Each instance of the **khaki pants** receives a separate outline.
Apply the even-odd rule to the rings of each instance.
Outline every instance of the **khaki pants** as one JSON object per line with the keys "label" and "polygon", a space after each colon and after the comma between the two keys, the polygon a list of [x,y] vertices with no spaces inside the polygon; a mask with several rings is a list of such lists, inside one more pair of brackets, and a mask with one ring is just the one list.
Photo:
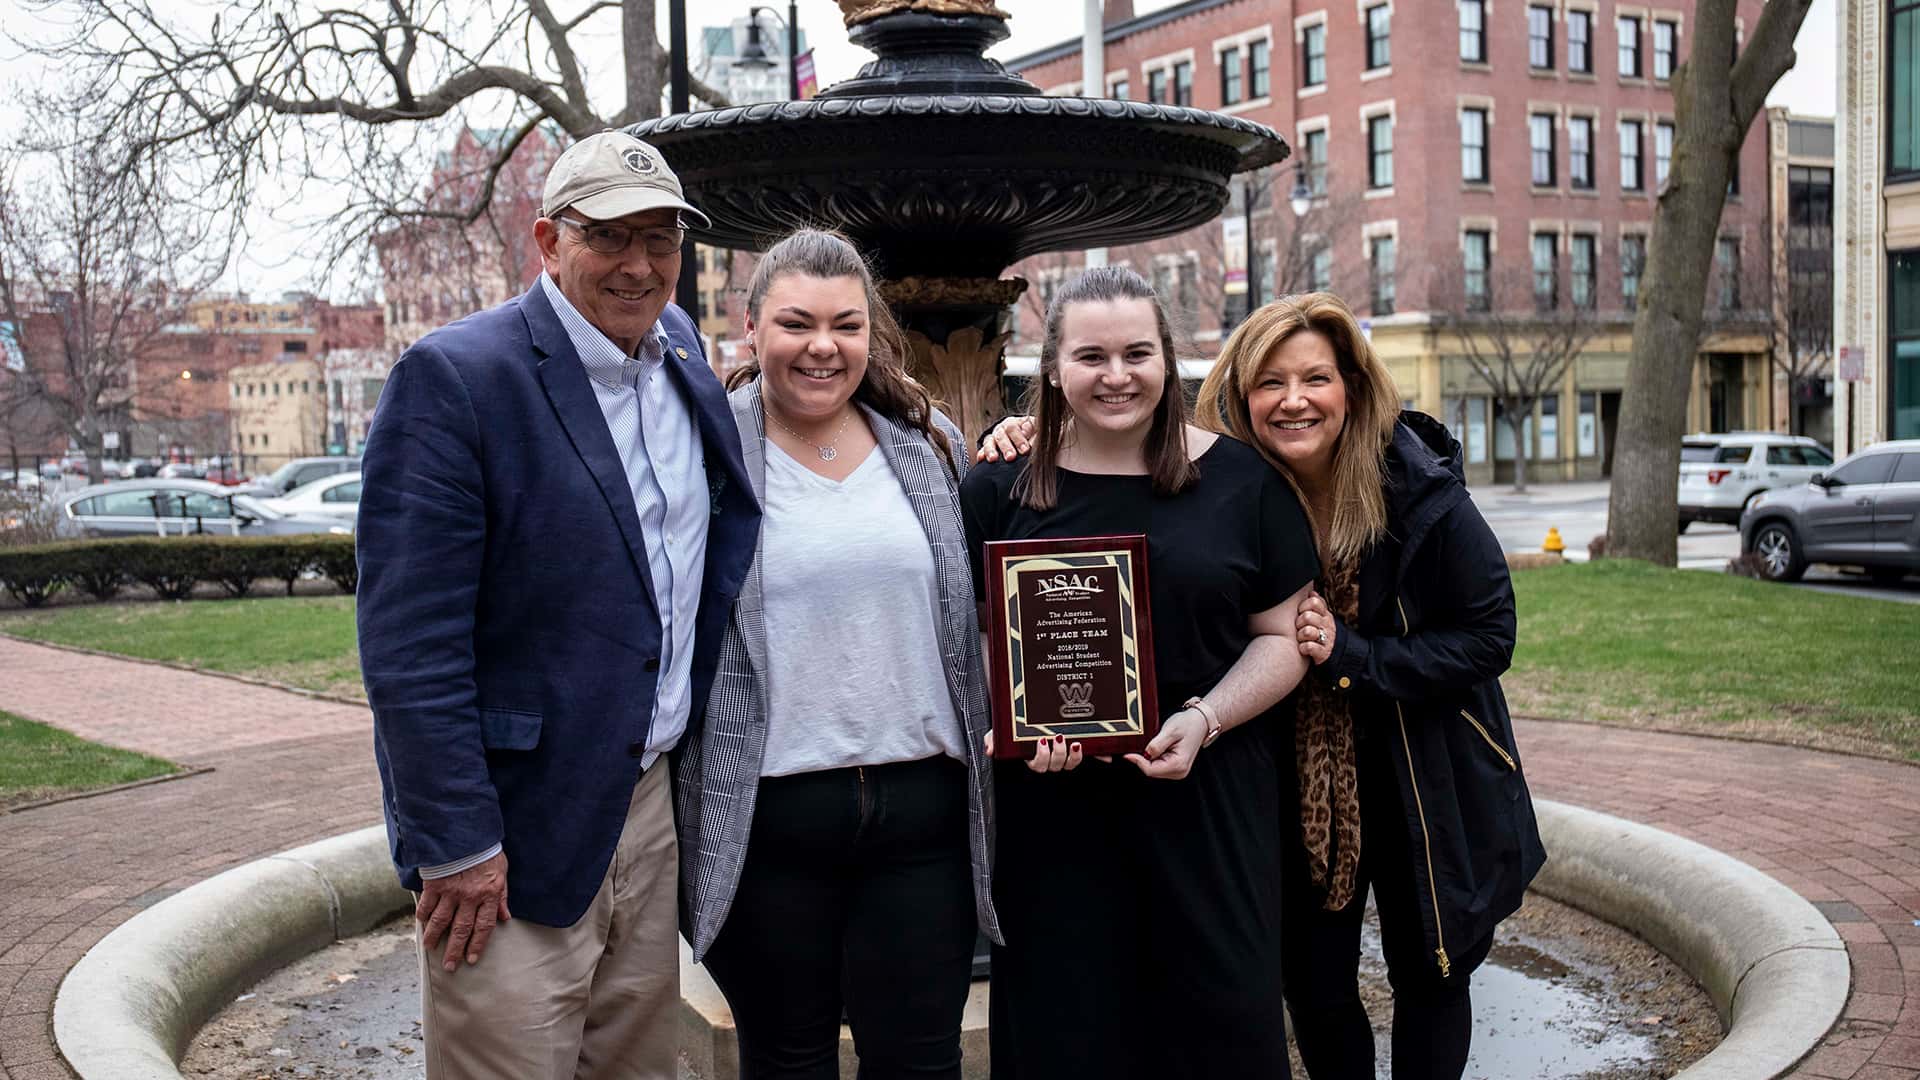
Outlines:
{"label": "khaki pants", "polygon": [[674,1080],[677,1060],[678,949],[677,934],[677,851],[668,779],[669,763],[663,759],[646,771],[636,788],[615,854],[599,892],[582,918],[570,928],[551,928],[516,918],[497,927],[480,962],[448,975],[440,965],[440,951],[421,959],[426,1075],[435,1080]]}

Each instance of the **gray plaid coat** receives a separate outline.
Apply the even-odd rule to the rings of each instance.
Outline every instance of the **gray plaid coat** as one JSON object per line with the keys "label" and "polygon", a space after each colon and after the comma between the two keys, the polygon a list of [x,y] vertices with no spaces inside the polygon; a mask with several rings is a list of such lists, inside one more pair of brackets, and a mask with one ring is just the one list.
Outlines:
{"label": "gray plaid coat", "polygon": [[[767,661],[760,557],[757,549],[724,636],[704,720],[682,741],[676,772],[684,931],[698,960],[704,957],[727,917],[744,864],[766,744]],[[932,547],[939,593],[944,674],[955,712],[965,728],[969,775],[969,828],[977,918],[982,931],[997,943],[1001,937],[991,898],[993,783],[982,743],[991,726],[967,544],[957,500],[958,484],[929,442],[919,434],[863,407],[881,452],[906,491]],[[765,502],[765,436],[758,381],[735,390],[729,398],[756,499]],[[936,412],[934,419],[952,442],[956,469],[963,475],[968,461],[966,442],[946,417]]]}

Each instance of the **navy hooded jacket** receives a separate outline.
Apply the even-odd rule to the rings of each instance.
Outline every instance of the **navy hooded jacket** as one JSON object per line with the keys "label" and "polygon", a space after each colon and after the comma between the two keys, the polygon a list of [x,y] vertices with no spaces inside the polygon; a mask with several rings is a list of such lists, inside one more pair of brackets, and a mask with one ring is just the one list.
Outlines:
{"label": "navy hooded jacket", "polygon": [[1358,625],[1339,622],[1333,655],[1314,674],[1349,694],[1356,725],[1387,741],[1400,785],[1429,955],[1444,977],[1452,974],[1451,956],[1464,954],[1516,908],[1545,858],[1499,678],[1510,665],[1516,634],[1515,606],[1504,552],[1466,492],[1457,440],[1432,416],[1403,411],[1386,455],[1387,535],[1365,556],[1360,567]]}

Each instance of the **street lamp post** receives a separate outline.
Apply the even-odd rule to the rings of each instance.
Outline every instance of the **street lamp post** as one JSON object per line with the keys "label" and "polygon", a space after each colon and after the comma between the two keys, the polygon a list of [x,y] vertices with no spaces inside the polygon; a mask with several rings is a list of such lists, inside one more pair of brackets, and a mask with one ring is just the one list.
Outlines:
{"label": "street lamp post", "polygon": [[760,5],[750,7],[748,15],[749,50],[748,55],[752,56],[756,50],[763,59],[765,50],[759,47],[760,30],[757,17],[763,12],[784,26],[787,34],[787,66],[789,100],[799,100],[801,95],[797,67],[798,43],[797,0],[789,0],[787,17],[784,21],[771,7]]}
{"label": "street lamp post", "polygon": [[[1271,193],[1273,178],[1257,173],[1249,173],[1246,178],[1243,193],[1243,212],[1245,216],[1245,230],[1247,289],[1243,320],[1257,308],[1258,283],[1257,243],[1253,226],[1253,214],[1256,203]],[[1306,180],[1303,162],[1296,160],[1294,185],[1289,194],[1289,205],[1297,220],[1303,218],[1312,208],[1312,191]]]}
{"label": "street lamp post", "polygon": [[[683,114],[689,111],[691,101],[686,0],[669,0],[670,103],[673,113]],[[697,327],[699,323],[698,306],[698,263],[696,247],[692,239],[688,238],[682,247],[681,264],[676,284],[675,300]]]}

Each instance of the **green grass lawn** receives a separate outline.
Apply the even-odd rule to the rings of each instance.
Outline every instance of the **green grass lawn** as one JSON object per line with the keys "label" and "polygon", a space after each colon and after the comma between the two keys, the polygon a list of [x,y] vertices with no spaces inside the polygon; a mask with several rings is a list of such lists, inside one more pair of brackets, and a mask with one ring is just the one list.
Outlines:
{"label": "green grass lawn", "polygon": [[1635,561],[1608,561],[1515,572],[1513,577],[1519,612],[1519,642],[1512,671],[1503,681],[1514,713],[1740,735],[1920,761],[1920,606],[1819,592],[1712,573],[1664,570]]}
{"label": "green grass lawn", "polygon": [[90,743],[58,729],[0,712],[0,808],[56,795],[141,780],[174,772],[177,767],[166,761],[136,753]]}
{"label": "green grass lawn", "polygon": [[[1920,761],[1920,606],[1824,593],[1704,572],[1664,570],[1626,560],[1515,572],[1521,631],[1514,666],[1504,681],[1514,711],[1523,715],[1722,733]],[[348,696],[361,697],[350,596],[82,606],[0,616],[0,630],[31,638],[238,673]]]}
{"label": "green grass lawn", "polygon": [[0,631],[31,639],[257,677],[299,687],[351,697],[362,697],[351,596],[196,600],[183,603],[129,603],[67,607],[0,615]]}

